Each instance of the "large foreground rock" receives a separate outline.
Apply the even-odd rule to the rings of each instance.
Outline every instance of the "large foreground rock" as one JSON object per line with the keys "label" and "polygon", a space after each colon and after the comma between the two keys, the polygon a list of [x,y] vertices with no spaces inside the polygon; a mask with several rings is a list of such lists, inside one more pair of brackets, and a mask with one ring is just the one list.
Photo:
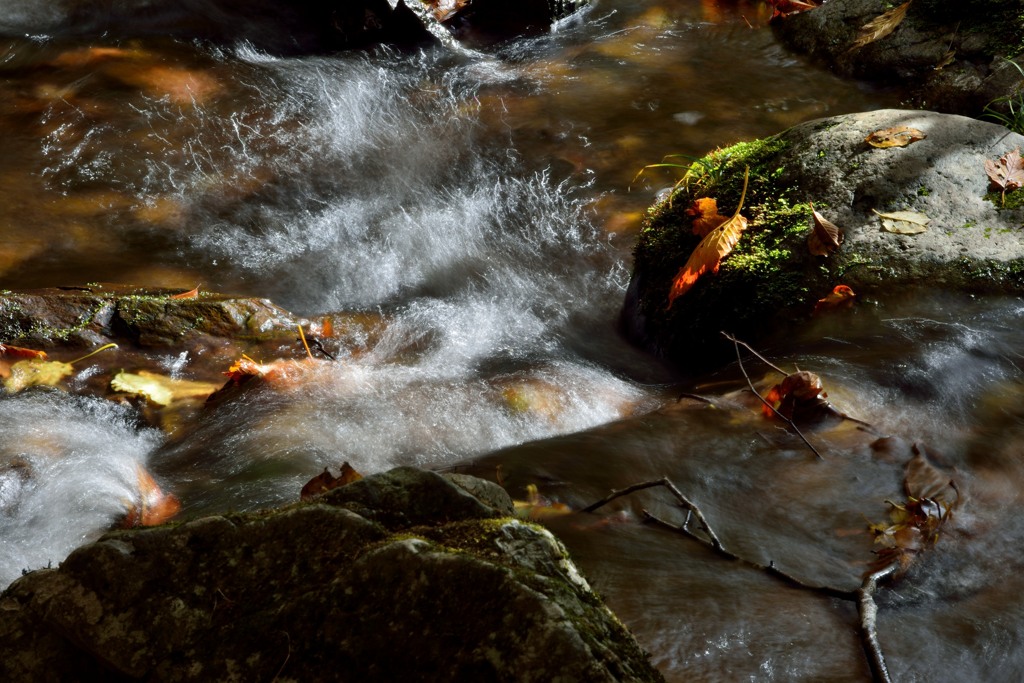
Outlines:
{"label": "large foreground rock", "polygon": [[[912,94],[913,104],[922,108],[972,116],[980,115],[986,105],[1000,98],[1010,97],[1019,102],[1024,76],[1009,60],[1021,52],[1024,33],[1024,4],[1019,0],[916,0],[909,5],[905,17],[892,33],[859,48],[854,44],[863,26],[902,3],[891,3],[884,0],[830,0],[818,8],[776,20],[772,25],[781,42],[796,51],[809,54],[815,63],[827,65],[842,75],[897,84]],[[1008,111],[1004,103],[1000,110]]]}
{"label": "large foreground rock", "polygon": [[463,476],[446,477],[413,468],[399,468],[328,492],[316,502],[264,513],[203,518],[173,527],[111,533],[71,554],[59,569],[31,572],[0,595],[0,680],[301,681],[660,681],[634,640],[587,586],[556,539],[542,528],[510,518],[512,503],[497,485]]}
{"label": "large foreground rock", "polygon": [[[811,121],[773,137],[715,151],[696,167],[694,180],[650,211],[636,247],[634,273],[624,312],[625,328],[634,339],[682,365],[726,359],[733,349],[718,333],[726,329],[751,342],[809,319],[817,301],[841,283],[850,286],[858,295],[881,299],[917,286],[983,293],[1024,293],[1024,209],[1003,207],[1000,195],[992,192],[984,163],[1024,145],[1024,138],[997,125],[958,116],[916,111],[884,110]],[[690,203],[697,197],[715,197],[723,214],[730,215],[738,203],[744,167],[750,166],[750,185],[742,213],[751,224],[717,274],[706,274],[668,309],[671,284],[699,240],[691,231]],[[846,233],[840,250],[826,257],[811,255],[806,241],[811,229],[810,203]],[[931,218],[926,233],[907,236],[884,231],[875,212],[917,211]],[[869,133],[898,125],[921,129],[928,137],[903,148],[875,149],[864,142]],[[1006,207],[1020,207],[1019,191],[1007,196]]]}

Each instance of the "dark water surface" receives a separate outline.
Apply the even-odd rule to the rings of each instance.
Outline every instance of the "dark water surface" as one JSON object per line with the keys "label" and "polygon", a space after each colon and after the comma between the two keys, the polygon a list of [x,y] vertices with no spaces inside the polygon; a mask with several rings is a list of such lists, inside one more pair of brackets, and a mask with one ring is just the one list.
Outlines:
{"label": "dark water surface", "polygon": [[[899,680],[1011,680],[1021,677],[1020,516],[1022,413],[1020,302],[942,295],[863,303],[847,315],[817,321],[762,348],[774,363],[818,372],[836,407],[874,426],[871,432],[850,423],[808,434],[825,458],[758,416],[756,405],[724,410],[675,399],[684,391],[720,396],[747,386],[736,366],[687,381],[620,339],[615,324],[630,272],[630,250],[643,211],[676,175],[636,172],[668,154],[695,154],[826,115],[898,105],[898,95],[839,80],[777,47],[754,3],[599,1],[546,36],[511,42],[486,53],[449,48],[410,55],[383,50],[334,56],[277,58],[245,46],[216,49],[164,38],[114,42],[37,35],[0,43],[0,122],[6,143],[0,161],[0,289],[116,281],[263,296],[306,316],[345,313],[365,323],[336,363],[290,387],[240,397],[171,436],[139,424],[133,409],[74,392],[118,363],[84,365],[68,388],[0,396],[0,582],[54,561],[107,528],[133,490],[136,462],[182,499],[185,516],[291,502],[307,479],[345,459],[365,474],[403,463],[469,470],[503,481],[517,498],[533,483],[543,495],[577,509],[613,488],[668,475],[697,503],[732,552],[815,583],[854,588],[874,557],[866,524],[887,519],[886,500],[903,501],[902,474],[916,442],[929,446],[936,462],[954,472],[965,500],[941,539],[900,582],[880,593],[880,637]],[[665,491],[654,489],[618,502],[599,514],[561,516],[548,522],[670,680],[863,680],[868,674],[857,638],[855,605],[787,585],[759,570],[720,557],[688,539],[638,523],[641,506],[680,521]],[[153,355],[150,366],[192,380],[203,360],[183,351]],[[26,1],[0,12],[0,26],[47,13],[46,6]],[[880,434],[899,437],[896,447],[871,447]],[[747,358],[752,379],[764,378],[767,368]]]}

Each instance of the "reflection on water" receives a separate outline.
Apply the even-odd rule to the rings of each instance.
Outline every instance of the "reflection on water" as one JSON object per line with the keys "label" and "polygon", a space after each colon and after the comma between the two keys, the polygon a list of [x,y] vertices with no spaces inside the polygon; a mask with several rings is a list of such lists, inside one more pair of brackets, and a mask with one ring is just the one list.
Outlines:
{"label": "reflection on water", "polygon": [[[489,54],[448,50],[402,55],[389,52],[281,59],[245,47],[214,49],[165,38],[115,42],[42,37],[6,39],[0,52],[1,201],[0,288],[122,281],[266,296],[302,314],[351,322],[334,342],[340,360],[310,365],[290,381],[243,392],[165,435],[137,426],[138,412],[100,400],[46,390],[1,398],[0,503],[0,582],[61,557],[110,525],[132,492],[133,467],[145,463],[181,500],[186,515],[294,501],[304,480],[346,459],[365,473],[407,462],[443,467],[477,458],[472,471],[495,477],[498,465],[513,492],[529,483],[575,507],[636,480],[669,475],[694,498],[735,552],[811,580],[850,588],[872,558],[864,521],[885,519],[887,499],[897,498],[910,442],[925,441],[956,471],[970,497],[949,536],[903,584],[881,596],[883,638],[899,677],[929,679],[948,669],[961,678],[1012,678],[1021,620],[1005,603],[1017,576],[1020,416],[1020,303],[955,298],[865,303],[846,316],[824,317],[764,345],[771,360],[817,371],[837,408],[905,440],[887,451],[870,447],[877,435],[849,427],[809,435],[828,456],[820,462],[799,442],[748,411],[711,410],[674,401],[680,390],[720,394],[746,386],[735,367],[687,383],[621,340],[615,328],[639,216],[672,173],[635,175],[668,153],[695,155],[732,141],[770,134],[809,118],[893,105],[895,96],[838,81],[776,47],[759,3],[600,0],[546,36],[507,43]],[[772,680],[864,679],[851,606],[792,588],[686,541],[636,523],[641,503],[667,516],[676,512],[654,491],[622,503],[620,513],[552,521],[595,582],[672,680],[754,678]],[[180,378],[198,378],[210,358],[164,350],[149,361]],[[0,26],[32,15],[28,0],[0,13]],[[75,392],[101,386],[102,367],[69,385]]]}

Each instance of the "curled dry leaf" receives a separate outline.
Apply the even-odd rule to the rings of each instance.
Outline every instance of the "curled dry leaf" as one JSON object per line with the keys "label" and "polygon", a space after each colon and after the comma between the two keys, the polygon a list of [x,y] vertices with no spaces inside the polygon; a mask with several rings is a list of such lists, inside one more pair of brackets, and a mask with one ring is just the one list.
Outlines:
{"label": "curled dry leaf", "polygon": [[309,500],[327,491],[362,479],[363,475],[356,470],[346,461],[341,467],[339,476],[335,477],[330,473],[328,468],[305,484],[301,490],[300,499],[304,501]]}
{"label": "curled dry leaf", "polygon": [[737,208],[732,217],[707,234],[692,252],[686,263],[674,277],[668,297],[668,308],[670,309],[675,300],[687,292],[705,272],[717,273],[721,262],[732,250],[749,224],[747,219],[740,215],[746,193],[749,177],[749,167],[745,170],[743,187]]}
{"label": "curled dry leaf", "polygon": [[895,30],[904,19],[912,1],[909,0],[903,4],[886,12],[867,23],[861,28],[856,39],[852,43],[850,50],[858,49],[887,36]]}
{"label": "curled dry leaf", "polygon": [[823,217],[811,204],[813,223],[811,233],[808,237],[808,248],[813,255],[826,256],[838,249],[844,238],[843,230]]}
{"label": "curled dry leaf", "polygon": [[924,213],[912,211],[903,211],[884,213],[871,209],[875,214],[879,216],[883,229],[892,233],[909,235],[922,233],[927,231],[927,226],[931,219]]}
{"label": "curled dry leaf", "polygon": [[865,138],[865,142],[874,147],[879,148],[904,147],[912,143],[927,138],[926,134],[918,129],[905,126],[898,126],[873,132]]}
{"label": "curled dry leaf", "polygon": [[699,198],[694,201],[685,213],[692,218],[692,231],[696,236],[704,237],[730,218],[727,216],[723,216],[718,213],[717,202],[714,198]]}
{"label": "curled dry leaf", "polygon": [[849,286],[840,284],[834,287],[832,292],[817,301],[811,315],[817,315],[827,311],[851,307],[855,300],[856,294]]}
{"label": "curled dry leaf", "polygon": [[772,8],[773,12],[770,20],[814,9],[822,4],[822,0],[812,0],[808,1],[802,0],[766,0],[766,4]]}
{"label": "curled dry leaf", "polygon": [[806,371],[798,371],[788,375],[779,383],[773,386],[763,398],[774,407],[775,412],[767,405],[762,405],[762,413],[769,418],[773,417],[776,411],[788,419],[792,419],[795,407],[800,403],[824,399],[828,395],[824,392],[822,381],[817,374]]}

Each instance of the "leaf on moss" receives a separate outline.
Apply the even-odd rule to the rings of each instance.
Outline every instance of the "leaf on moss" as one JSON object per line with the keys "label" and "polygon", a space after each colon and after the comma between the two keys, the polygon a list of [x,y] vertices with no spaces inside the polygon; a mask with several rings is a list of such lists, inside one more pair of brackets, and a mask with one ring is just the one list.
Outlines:
{"label": "leaf on moss", "polygon": [[909,0],[903,4],[886,12],[867,23],[862,27],[852,44],[850,50],[855,50],[888,36],[896,29],[906,16],[911,0]]}
{"label": "leaf on moss", "polygon": [[731,217],[704,237],[691,254],[686,263],[674,277],[668,297],[669,310],[676,299],[686,293],[701,276],[708,272],[717,273],[721,262],[734,248],[748,224],[747,219],[740,215],[746,193],[749,177],[749,167],[745,170],[743,188],[737,209]]}
{"label": "leaf on moss", "polygon": [[926,134],[918,129],[905,126],[898,126],[872,132],[864,141],[873,147],[880,148],[905,147],[912,143],[927,138]]}
{"label": "leaf on moss", "polygon": [[824,218],[819,212],[815,210],[811,202],[813,223],[811,233],[808,237],[808,247],[812,255],[826,256],[838,249],[844,238],[844,231],[833,223]]}
{"label": "leaf on moss", "polygon": [[184,292],[172,295],[168,298],[175,300],[182,299],[187,299],[198,298],[199,294],[199,286],[191,290]]}
{"label": "leaf on moss", "polygon": [[717,202],[714,198],[700,198],[695,200],[687,210],[686,214],[692,217],[692,231],[696,236],[704,237],[716,228],[722,225],[725,221],[729,220],[729,216],[723,216],[718,213]]}
{"label": "leaf on moss", "polygon": [[931,219],[924,213],[912,211],[903,211],[884,213],[871,209],[875,214],[879,216],[883,229],[892,233],[909,235],[922,233],[927,231],[927,226]]}

